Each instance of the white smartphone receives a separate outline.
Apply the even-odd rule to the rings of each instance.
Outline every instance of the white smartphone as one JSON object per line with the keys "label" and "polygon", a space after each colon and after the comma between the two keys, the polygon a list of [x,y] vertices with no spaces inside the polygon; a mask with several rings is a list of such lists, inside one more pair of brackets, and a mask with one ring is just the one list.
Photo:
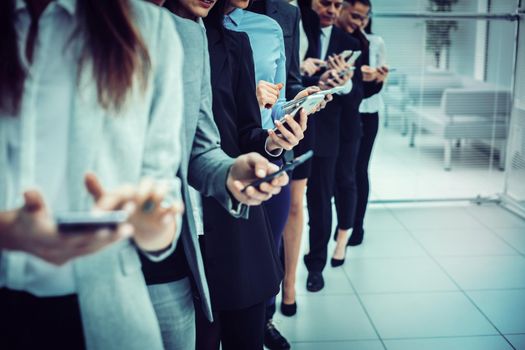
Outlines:
{"label": "white smartphone", "polygon": [[355,64],[356,61],[360,56],[362,52],[360,51],[354,51],[349,59],[348,58],[347,64],[351,65]]}
{"label": "white smartphone", "polygon": [[55,218],[59,232],[67,234],[71,234],[93,232],[100,229],[106,229],[113,230],[117,229],[118,225],[123,223],[128,219],[129,215],[126,211],[110,211],[108,212],[66,212],[57,214]]}
{"label": "white smartphone", "polygon": [[[296,103],[290,105],[284,109],[286,114],[291,114],[298,123],[299,121],[299,113],[298,113],[301,109],[305,110],[307,114],[311,114],[315,109],[320,102],[324,99],[324,95],[316,93],[306,97],[302,99],[297,100]],[[286,125],[286,121],[283,116],[279,121]],[[277,132],[279,131],[276,127],[273,131]]]}
{"label": "white smartphone", "polygon": [[336,87],[329,89],[320,91],[314,94],[316,95],[320,95],[325,96],[329,94],[335,94],[345,89],[345,86],[336,86]]}

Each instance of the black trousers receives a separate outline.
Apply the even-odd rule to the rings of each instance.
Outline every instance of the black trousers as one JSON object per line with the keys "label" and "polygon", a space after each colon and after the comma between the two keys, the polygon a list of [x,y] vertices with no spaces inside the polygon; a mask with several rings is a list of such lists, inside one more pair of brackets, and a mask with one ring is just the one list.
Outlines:
{"label": "black trousers", "polygon": [[200,307],[196,307],[196,350],[218,350],[220,345],[222,345],[222,350],[262,350],[264,339],[264,327],[266,306],[264,302],[248,308],[237,310],[230,310],[214,312],[214,322],[210,323],[205,316]]}
{"label": "black trousers", "polygon": [[353,227],[357,230],[362,230],[369,196],[369,176],[368,172],[369,164],[374,143],[378,132],[379,118],[378,113],[361,113],[363,136],[360,143],[357,159],[356,172],[357,194],[357,206],[356,206],[354,223]]}
{"label": "black trousers", "polygon": [[16,291],[5,288],[0,288],[0,349],[20,350],[31,349],[84,349],[85,345],[80,312],[76,295],[60,297],[51,297],[41,298],[25,292]]}
{"label": "black trousers", "polygon": [[358,198],[358,188],[356,180],[356,172],[359,150],[362,137],[362,129],[360,115],[357,112],[344,117],[349,118],[341,130],[341,140],[339,146],[339,151],[336,164],[335,187],[334,192],[337,217],[337,228],[347,230],[354,227],[354,223]]}
{"label": "black trousers", "polygon": [[311,174],[308,180],[307,191],[307,203],[309,218],[309,235],[310,251],[304,258],[307,269],[312,272],[322,272],[326,264],[327,258],[327,247],[331,232],[332,220],[332,205],[331,200],[333,196],[336,164],[337,157],[319,157],[313,156]]}

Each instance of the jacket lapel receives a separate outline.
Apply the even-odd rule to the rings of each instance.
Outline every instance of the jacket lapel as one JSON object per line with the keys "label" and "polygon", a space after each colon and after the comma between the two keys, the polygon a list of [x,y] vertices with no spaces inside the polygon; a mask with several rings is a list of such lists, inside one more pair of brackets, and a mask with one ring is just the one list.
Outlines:
{"label": "jacket lapel", "polygon": [[334,53],[338,54],[341,52],[336,52],[337,50],[338,39],[337,34],[337,28],[334,26],[333,26],[331,34],[329,41],[329,44],[327,50],[326,57]]}

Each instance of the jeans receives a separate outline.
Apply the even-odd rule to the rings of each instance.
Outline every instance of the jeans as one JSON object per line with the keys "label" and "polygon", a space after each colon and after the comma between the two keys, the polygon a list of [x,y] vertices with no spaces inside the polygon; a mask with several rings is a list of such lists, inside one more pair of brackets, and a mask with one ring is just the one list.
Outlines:
{"label": "jeans", "polygon": [[195,313],[191,287],[188,277],[178,281],[162,284],[148,285],[148,289],[159,323],[163,340],[164,348],[171,350],[191,350],[195,349],[196,336],[195,325]]}

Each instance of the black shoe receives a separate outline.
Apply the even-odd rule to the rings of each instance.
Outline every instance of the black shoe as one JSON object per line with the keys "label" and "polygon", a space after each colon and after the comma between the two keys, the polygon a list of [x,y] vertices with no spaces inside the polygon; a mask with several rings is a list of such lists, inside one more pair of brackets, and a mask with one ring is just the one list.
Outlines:
{"label": "black shoe", "polygon": [[264,335],[264,346],[271,350],[288,349],[292,348],[288,342],[275,327],[271,319],[265,324]]}
{"label": "black shoe", "polygon": [[313,292],[317,292],[324,288],[324,280],[321,272],[309,272],[308,274],[306,287],[308,291]]}
{"label": "black shoe", "polygon": [[331,266],[334,267],[338,267],[344,264],[345,260],[345,258],[341,259],[337,259],[333,258],[331,260]]}
{"label": "black shoe", "polygon": [[357,246],[361,244],[363,240],[364,235],[364,231],[361,227],[361,229],[354,229],[347,243],[347,246]]}
{"label": "black shoe", "polygon": [[285,304],[283,301],[281,304],[281,313],[285,316],[286,316],[290,317],[295,315],[297,311],[297,305],[295,301],[293,304]]}

